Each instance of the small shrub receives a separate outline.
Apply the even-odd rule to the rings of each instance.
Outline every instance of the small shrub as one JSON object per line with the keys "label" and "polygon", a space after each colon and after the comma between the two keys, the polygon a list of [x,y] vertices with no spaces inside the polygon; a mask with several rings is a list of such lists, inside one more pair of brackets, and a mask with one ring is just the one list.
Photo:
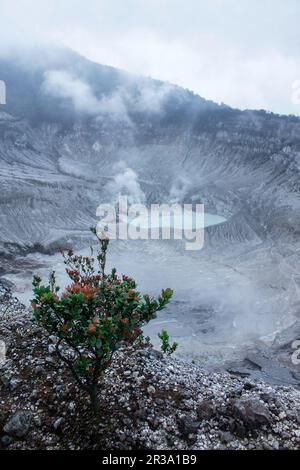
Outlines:
{"label": "small shrub", "polygon": [[170,342],[170,338],[168,333],[166,330],[162,330],[159,334],[158,332],[158,336],[161,341],[161,350],[162,350],[164,354],[169,355],[173,354],[176,350],[178,346],[178,343],[174,342],[172,345]]}
{"label": "small shrub", "polygon": [[[32,303],[35,321],[46,330],[48,334],[57,336],[56,351],[59,357],[68,367],[79,385],[89,394],[94,411],[98,411],[97,388],[100,377],[109,366],[114,352],[123,345],[136,345],[142,340],[142,326],[156,317],[156,313],[164,308],[170,300],[173,294],[171,289],[162,290],[157,299],[141,294],[137,289],[136,281],[125,275],[119,277],[114,268],[109,274],[105,274],[106,255],[109,243],[108,239],[102,236],[98,237],[100,248],[96,257],[98,263],[96,268],[92,249],[91,256],[77,256],[71,249],[63,255],[67,273],[71,280],[70,284],[59,297],[60,288],[56,285],[55,272],[51,273],[48,285],[42,285],[41,280],[37,275],[33,278],[34,296]],[[93,227],[92,231],[96,235],[96,231]]]}

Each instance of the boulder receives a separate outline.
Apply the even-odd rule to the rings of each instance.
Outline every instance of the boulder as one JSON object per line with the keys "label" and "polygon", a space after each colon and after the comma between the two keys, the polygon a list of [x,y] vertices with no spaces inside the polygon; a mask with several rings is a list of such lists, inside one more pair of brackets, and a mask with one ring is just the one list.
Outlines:
{"label": "boulder", "polygon": [[233,400],[230,405],[230,413],[234,419],[240,420],[246,428],[251,429],[255,429],[261,426],[271,424],[272,420],[272,417],[266,405],[262,403],[257,399],[253,398],[242,398],[237,400]]}
{"label": "boulder", "polygon": [[7,423],[3,428],[4,432],[10,436],[18,438],[24,438],[28,434],[31,425],[33,421],[33,414],[29,411],[19,411],[13,415]]}
{"label": "boulder", "polygon": [[197,421],[190,416],[182,416],[178,421],[178,428],[183,437],[188,440],[194,441],[197,439],[190,436],[196,434],[198,430],[200,425],[199,421]]}
{"label": "boulder", "polygon": [[212,401],[210,400],[203,400],[197,407],[197,415],[200,420],[207,420],[211,419],[215,416],[216,412],[216,407]]}

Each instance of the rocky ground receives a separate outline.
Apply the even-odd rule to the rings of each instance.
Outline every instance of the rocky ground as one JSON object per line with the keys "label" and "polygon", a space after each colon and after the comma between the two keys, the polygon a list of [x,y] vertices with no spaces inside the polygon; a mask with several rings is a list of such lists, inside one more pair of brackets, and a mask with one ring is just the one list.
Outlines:
{"label": "rocky ground", "polygon": [[32,323],[30,312],[11,295],[8,286],[0,285],[0,339],[6,343],[6,358],[0,362],[0,448],[5,449],[233,449],[300,449],[300,392],[292,387],[275,387],[257,381],[235,377],[225,373],[207,373],[196,365],[162,355],[151,348],[123,350],[117,353],[112,366],[99,386],[101,409],[98,417],[94,417],[90,410],[87,397],[75,384],[67,370],[57,362],[54,351],[55,338],[46,338],[43,332]]}

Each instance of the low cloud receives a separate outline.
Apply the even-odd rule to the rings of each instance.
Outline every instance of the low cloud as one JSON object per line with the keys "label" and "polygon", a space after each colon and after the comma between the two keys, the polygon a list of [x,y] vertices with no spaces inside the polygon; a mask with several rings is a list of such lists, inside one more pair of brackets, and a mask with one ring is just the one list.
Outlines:
{"label": "low cloud", "polygon": [[[299,56],[299,28],[300,0],[250,0],[192,0],[184,3],[178,0],[151,0],[146,1],[130,0],[126,2],[119,0],[89,0],[83,3],[78,0],[20,0],[16,2],[1,0],[0,53],[14,45],[23,51],[25,46],[45,43],[68,46],[94,61],[177,84],[190,89],[206,98],[240,108],[264,108],[283,113],[299,113],[299,105],[291,99],[292,83],[299,78],[300,63]],[[106,105],[115,106],[115,99]]]}
{"label": "low cloud", "polygon": [[75,109],[79,111],[87,112],[92,114],[99,112],[99,102],[93,94],[89,86],[85,83],[66,72],[62,71],[50,71],[45,73],[45,79],[42,88],[46,94],[56,97],[71,99]]}
{"label": "low cloud", "polygon": [[158,84],[148,81],[150,82],[139,85],[138,94],[135,100],[132,104],[132,106],[135,111],[142,112],[159,113],[163,112],[163,108],[166,100],[170,94],[175,91],[175,86],[167,83],[162,83]]}
{"label": "low cloud", "polygon": [[155,83],[150,80],[144,81],[142,79],[137,88],[130,83],[117,89],[113,93],[104,96],[99,99],[96,97],[90,85],[78,77],[73,75],[67,71],[57,70],[51,70],[44,73],[44,81],[42,85],[42,91],[46,94],[55,97],[71,100],[75,110],[83,113],[97,116],[100,115],[107,115],[114,120],[131,123],[128,112],[138,112],[161,113],[166,99],[175,88],[174,86],[164,83]]}
{"label": "low cloud", "polygon": [[53,71],[47,71],[44,75],[44,81],[42,87],[43,92],[52,96],[61,98],[70,99],[76,111],[92,115],[109,114],[112,119],[129,121],[125,104],[120,93],[117,91],[110,95],[99,99],[95,96],[89,84],[74,76],[68,72],[52,70]]}

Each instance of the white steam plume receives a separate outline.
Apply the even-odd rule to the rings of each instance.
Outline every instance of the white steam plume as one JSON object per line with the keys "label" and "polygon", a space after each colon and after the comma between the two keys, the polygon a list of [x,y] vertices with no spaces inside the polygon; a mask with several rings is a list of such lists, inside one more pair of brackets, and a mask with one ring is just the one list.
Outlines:
{"label": "white steam plume", "polygon": [[113,199],[117,200],[119,195],[127,195],[129,204],[138,203],[145,203],[145,195],[142,189],[138,180],[138,176],[134,170],[127,166],[125,162],[121,161],[114,166],[114,170],[117,171],[116,175],[112,178],[114,179],[106,185],[106,191]]}

